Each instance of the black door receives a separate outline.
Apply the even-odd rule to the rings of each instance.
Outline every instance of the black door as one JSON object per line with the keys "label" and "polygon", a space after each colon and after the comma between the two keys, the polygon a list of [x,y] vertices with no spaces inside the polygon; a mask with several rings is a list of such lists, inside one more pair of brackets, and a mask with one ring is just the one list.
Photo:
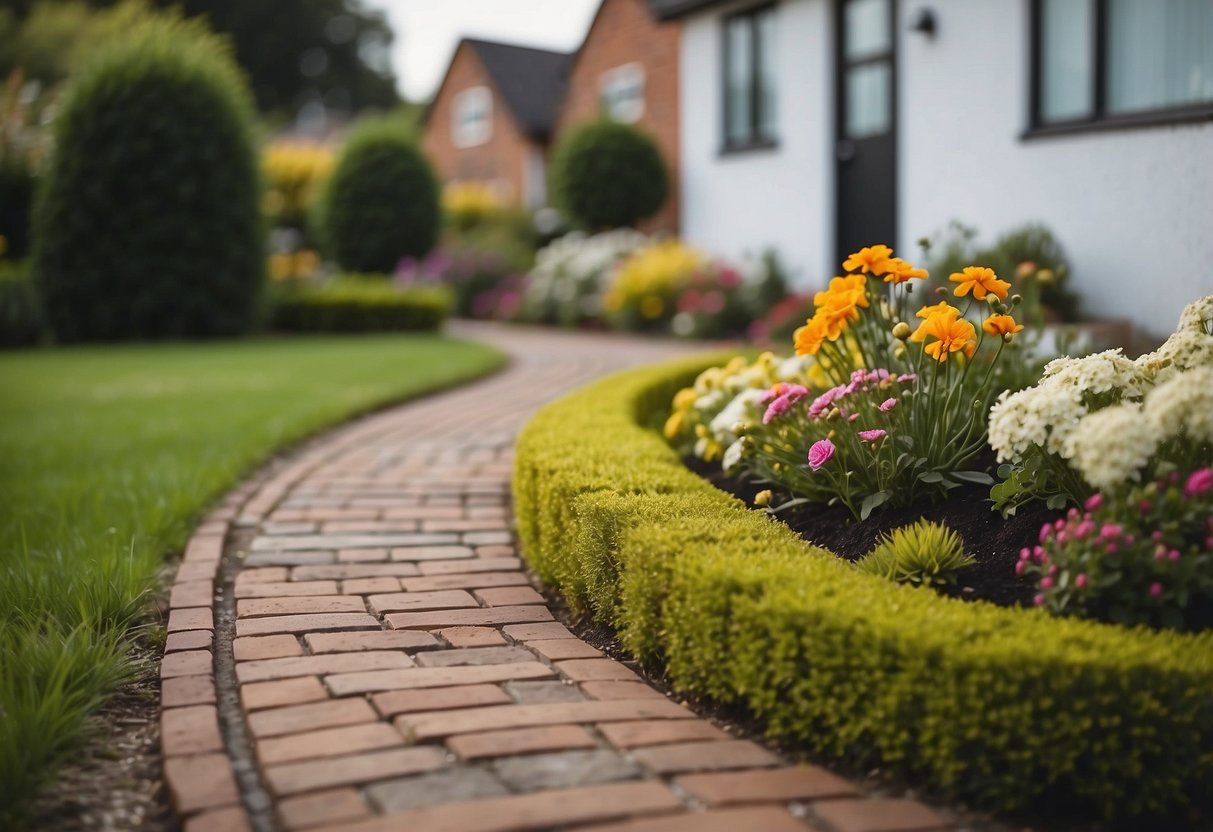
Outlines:
{"label": "black door", "polygon": [[838,263],[860,247],[881,243],[894,247],[896,230],[895,32],[896,0],[839,0],[837,9],[836,80],[837,120],[836,161]]}

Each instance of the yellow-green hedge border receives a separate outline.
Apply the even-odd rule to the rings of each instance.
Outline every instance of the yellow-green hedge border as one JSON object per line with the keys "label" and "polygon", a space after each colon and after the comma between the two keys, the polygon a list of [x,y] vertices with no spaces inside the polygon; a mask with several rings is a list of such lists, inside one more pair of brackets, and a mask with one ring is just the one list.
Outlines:
{"label": "yellow-green hedge border", "polygon": [[616,627],[624,645],[643,661],[663,663],[676,687],[751,709],[773,735],[800,742],[819,753],[872,764],[994,810],[1065,807],[1119,818],[1207,809],[1213,774],[1213,634],[1189,635],[1118,627],[957,600],[858,573],[834,556],[808,545],[785,526],[711,486],[686,468],[650,425],[662,416],[673,393],[723,356],[714,355],[620,373],[544,407],[519,436],[514,492],[523,552],[543,580],[563,591],[574,610],[586,610]]}

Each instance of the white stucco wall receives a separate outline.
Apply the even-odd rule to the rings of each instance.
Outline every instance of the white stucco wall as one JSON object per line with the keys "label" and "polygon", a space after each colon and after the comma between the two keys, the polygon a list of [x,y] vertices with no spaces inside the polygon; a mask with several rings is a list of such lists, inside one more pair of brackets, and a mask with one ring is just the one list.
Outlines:
{"label": "white stucco wall", "polygon": [[[1088,315],[1130,319],[1146,333],[1168,334],[1187,301],[1213,292],[1213,123],[1135,128],[1021,140],[1027,122],[1029,75],[1028,0],[902,0],[898,25],[898,252],[918,260],[917,239],[943,229],[952,218],[978,228],[984,241],[1027,221],[1042,221],[1056,233],[1074,265],[1073,281]],[[721,156],[721,17],[739,6],[726,5],[685,18],[682,46],[683,229],[689,240],[723,256],[772,245],[799,274],[799,284],[814,287],[834,273],[833,4],[822,0],[780,0],[779,13],[779,148]],[[934,9],[939,29],[932,39],[908,29],[921,7]]]}
{"label": "white stucco wall", "polygon": [[[912,252],[915,240],[955,218],[978,228],[986,239],[1025,221],[1041,220],[1057,234],[1074,266],[1073,280],[1086,310],[1095,315],[1128,318],[1147,332],[1165,334],[1172,330],[1185,303],[1213,291],[1213,123],[1127,129],[1021,140],[1029,105],[1029,21],[1027,0],[931,0],[902,3],[900,33],[900,248]],[[940,28],[933,40],[907,31],[908,22],[921,5],[934,8]]]}
{"label": "white stucco wall", "polygon": [[721,18],[747,3],[723,5],[684,19],[681,54],[680,124],[683,234],[688,241],[718,255],[732,257],[774,248],[802,286],[818,287],[825,277],[833,236],[832,200],[833,184],[832,168],[822,163],[832,142],[832,102],[828,78],[832,57],[828,5],[824,0],[801,0],[777,5],[777,147],[722,155]]}

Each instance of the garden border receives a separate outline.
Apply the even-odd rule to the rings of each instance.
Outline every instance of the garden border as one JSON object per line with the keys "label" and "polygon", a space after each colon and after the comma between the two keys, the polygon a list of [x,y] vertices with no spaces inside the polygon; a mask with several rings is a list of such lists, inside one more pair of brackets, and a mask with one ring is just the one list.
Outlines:
{"label": "garden border", "polygon": [[1133,629],[953,599],[861,574],[693,474],[650,426],[662,418],[674,392],[729,355],[715,354],[618,373],[542,408],[518,438],[514,495],[523,552],[543,581],[562,590],[574,611],[587,611],[616,628],[625,647],[647,664],[663,663],[676,688],[746,707],[776,737],[804,744],[816,752],[883,769],[987,808],[1003,811],[1062,808],[1114,818],[1205,811],[1213,767],[1213,632],[1195,635]]}

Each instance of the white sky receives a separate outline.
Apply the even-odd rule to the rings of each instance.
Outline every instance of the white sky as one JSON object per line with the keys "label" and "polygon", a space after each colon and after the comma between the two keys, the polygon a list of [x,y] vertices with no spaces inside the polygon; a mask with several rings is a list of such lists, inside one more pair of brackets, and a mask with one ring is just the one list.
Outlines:
{"label": "white sky", "polygon": [[394,31],[393,64],[403,96],[412,101],[428,101],[440,82],[459,39],[468,36],[570,52],[579,46],[599,5],[599,0],[364,0],[364,6],[384,10]]}

